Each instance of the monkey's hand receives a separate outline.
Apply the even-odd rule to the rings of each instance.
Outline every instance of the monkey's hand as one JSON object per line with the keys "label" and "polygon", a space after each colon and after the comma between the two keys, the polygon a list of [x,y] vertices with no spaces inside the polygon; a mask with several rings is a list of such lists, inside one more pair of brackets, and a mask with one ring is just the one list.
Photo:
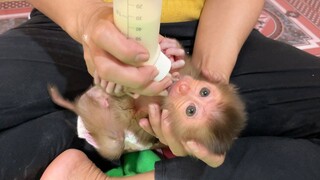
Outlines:
{"label": "monkey's hand", "polygon": [[180,43],[175,39],[167,38],[160,35],[159,38],[159,44],[162,52],[168,57],[172,60],[175,61],[179,59],[185,59],[185,52]]}
{"label": "monkey's hand", "polygon": [[159,44],[162,52],[170,59],[172,64],[170,72],[175,72],[182,68],[185,64],[185,58],[186,58],[184,49],[182,47],[179,42],[175,39],[165,38],[167,37],[160,36],[159,39]]}
{"label": "monkey's hand", "polygon": [[185,60],[181,59],[180,60],[174,61],[172,62],[171,67],[170,73],[171,71],[171,73],[176,72],[180,69],[185,65]]}
{"label": "monkey's hand", "polygon": [[221,165],[224,161],[226,155],[218,155],[212,153],[201,144],[197,142],[193,141],[188,141],[186,142],[175,137],[173,131],[171,127],[171,123],[168,117],[168,111],[164,109],[161,111],[160,107],[155,104],[149,105],[149,119],[144,118],[139,121],[139,125],[147,132],[156,137],[160,140],[160,142],[168,146],[175,156],[186,156],[188,155],[193,156],[201,160],[211,167],[217,167]]}

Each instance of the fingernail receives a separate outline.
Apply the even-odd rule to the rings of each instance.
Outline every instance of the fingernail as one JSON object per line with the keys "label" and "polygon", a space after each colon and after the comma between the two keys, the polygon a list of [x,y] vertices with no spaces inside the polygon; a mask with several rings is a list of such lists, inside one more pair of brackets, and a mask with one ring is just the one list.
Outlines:
{"label": "fingernail", "polygon": [[149,110],[150,116],[154,116],[155,112],[157,107],[153,104],[149,104],[148,108],[149,106]]}
{"label": "fingernail", "polygon": [[162,96],[168,96],[168,91],[165,90],[161,92],[157,95]]}
{"label": "fingernail", "polygon": [[183,60],[179,60],[177,61],[176,62],[177,66],[182,67],[185,65],[185,61]]}
{"label": "fingernail", "polygon": [[144,62],[148,60],[149,56],[148,54],[139,54],[135,57],[135,61],[138,62]]}
{"label": "fingernail", "polygon": [[166,84],[165,88],[166,87],[167,88],[171,85],[173,84],[173,79],[171,77]]}
{"label": "fingernail", "polygon": [[164,121],[163,122],[166,126],[170,126],[172,121],[170,120],[169,115],[169,111],[167,109],[163,109],[161,113],[162,118],[160,118]]}
{"label": "fingernail", "polygon": [[155,78],[159,73],[159,72],[155,67],[150,76],[150,77],[153,81]]}
{"label": "fingernail", "polygon": [[141,118],[138,122],[140,127],[146,127],[146,119],[144,117],[142,120]]}

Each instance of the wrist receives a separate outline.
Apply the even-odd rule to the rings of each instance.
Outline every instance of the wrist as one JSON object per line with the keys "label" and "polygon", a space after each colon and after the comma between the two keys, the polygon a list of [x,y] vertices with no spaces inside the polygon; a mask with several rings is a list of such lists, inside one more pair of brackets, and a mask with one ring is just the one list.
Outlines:
{"label": "wrist", "polygon": [[88,33],[88,32],[92,30],[91,28],[95,28],[94,24],[99,23],[101,19],[108,19],[113,21],[113,13],[112,4],[110,3],[106,3],[102,1],[98,0],[97,2],[92,2],[92,1],[86,4],[85,7],[80,10],[77,14],[75,18],[76,19],[71,19],[69,20],[73,20],[72,25],[68,25],[65,30],[67,31],[70,36],[80,43],[82,43],[84,35]]}
{"label": "wrist", "polygon": [[112,15],[112,7],[111,3],[105,3],[101,0],[66,0],[68,1],[62,0],[56,0],[52,1],[44,0],[26,0],[33,5],[32,6],[40,11],[56,23],[74,39],[79,42],[81,42],[82,30],[84,25],[86,25],[85,21],[88,21],[94,13],[96,9],[102,6],[110,6],[111,12]]}
{"label": "wrist", "polygon": [[237,53],[231,53],[231,52],[223,54],[217,53],[211,53],[212,51],[208,50],[209,54],[204,52],[197,56],[192,56],[192,62],[195,67],[199,70],[204,77],[210,80],[218,81],[222,82],[229,83],[230,77],[237,59]]}

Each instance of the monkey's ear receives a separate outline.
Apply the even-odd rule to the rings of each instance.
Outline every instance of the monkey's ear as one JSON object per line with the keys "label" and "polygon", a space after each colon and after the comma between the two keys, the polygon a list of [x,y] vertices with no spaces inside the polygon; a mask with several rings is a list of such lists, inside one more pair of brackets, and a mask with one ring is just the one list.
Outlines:
{"label": "monkey's ear", "polygon": [[98,102],[99,105],[103,108],[108,108],[109,107],[109,103],[108,100],[109,96],[107,94],[103,94],[102,96],[98,98],[94,98],[94,100]]}
{"label": "monkey's ear", "polygon": [[98,105],[102,107],[102,108],[106,108],[110,106],[109,105],[108,99],[111,97],[99,86],[94,86],[90,88],[83,96],[85,96],[95,102],[99,104]]}
{"label": "monkey's ear", "polygon": [[109,98],[105,97],[100,100],[100,105],[101,103],[102,107],[106,108],[110,106],[109,105],[108,99]]}
{"label": "monkey's ear", "polygon": [[184,143],[183,144],[185,148],[191,156],[193,156],[201,160],[211,167],[217,167],[223,164],[223,163],[225,159],[225,154],[221,155],[214,154],[207,149],[201,144],[197,142],[193,141],[186,141],[188,142]]}

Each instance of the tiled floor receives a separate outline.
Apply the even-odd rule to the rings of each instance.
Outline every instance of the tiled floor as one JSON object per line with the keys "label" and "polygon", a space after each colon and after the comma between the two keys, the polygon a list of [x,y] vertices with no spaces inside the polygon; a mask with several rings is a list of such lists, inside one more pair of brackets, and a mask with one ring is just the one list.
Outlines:
{"label": "tiled floor", "polygon": [[[268,37],[282,41],[297,47],[320,57],[320,0],[266,0],[265,6],[263,11],[256,26],[256,28]],[[0,0],[0,34],[18,25],[27,20],[28,15],[32,8],[32,6],[23,0]]]}

